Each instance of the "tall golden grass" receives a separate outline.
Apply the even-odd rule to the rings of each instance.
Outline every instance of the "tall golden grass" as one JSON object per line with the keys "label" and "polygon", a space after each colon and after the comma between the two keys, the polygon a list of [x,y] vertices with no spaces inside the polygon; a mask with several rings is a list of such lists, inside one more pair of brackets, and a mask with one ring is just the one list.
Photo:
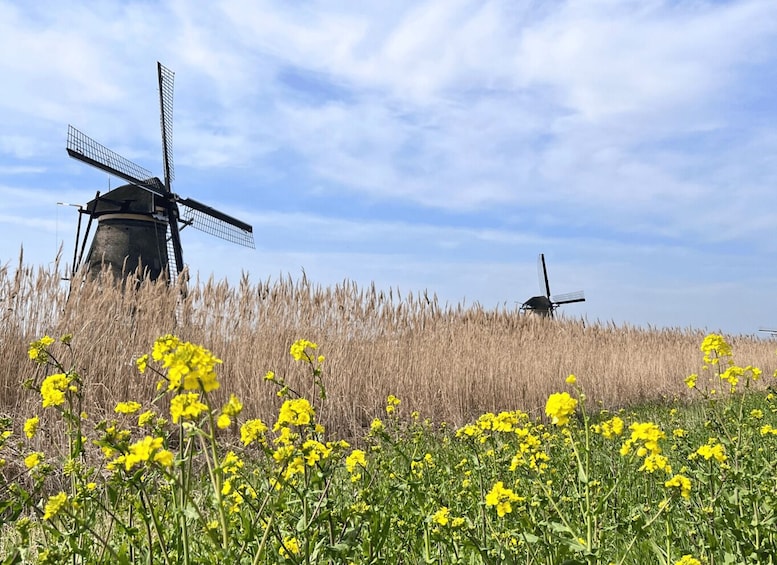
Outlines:
{"label": "tall golden grass", "polygon": [[[109,415],[118,400],[148,400],[154,396],[155,378],[138,374],[132,360],[148,351],[156,338],[168,332],[209,348],[225,362],[221,369],[222,395],[233,391],[244,403],[247,414],[271,419],[280,402],[262,376],[271,369],[308,395],[314,390],[287,353],[290,344],[301,337],[317,342],[325,359],[325,379],[329,397],[322,407],[321,419],[330,431],[342,437],[358,436],[384,408],[387,395],[394,394],[402,399],[401,414],[416,410],[435,421],[461,424],[484,412],[515,408],[539,415],[548,394],[562,389],[566,375],[575,373],[591,401],[609,409],[687,395],[682,379],[700,368],[703,330],[646,328],[574,319],[546,319],[524,316],[514,308],[487,309],[477,305],[441,305],[435,296],[358,286],[349,280],[325,288],[305,278],[250,281],[247,275],[235,285],[213,280],[190,280],[187,289],[149,282],[115,285],[85,279],[76,284],[63,283],[59,264],[47,269],[25,266],[21,260],[18,265],[0,267],[0,340],[4,357],[0,373],[0,411],[24,418],[39,411],[38,399],[19,384],[37,370],[27,357],[28,343],[46,334],[56,337],[71,332],[77,365],[86,379],[87,411],[97,417]],[[728,336],[740,363],[757,365],[769,376],[777,365],[777,341],[753,336]]]}

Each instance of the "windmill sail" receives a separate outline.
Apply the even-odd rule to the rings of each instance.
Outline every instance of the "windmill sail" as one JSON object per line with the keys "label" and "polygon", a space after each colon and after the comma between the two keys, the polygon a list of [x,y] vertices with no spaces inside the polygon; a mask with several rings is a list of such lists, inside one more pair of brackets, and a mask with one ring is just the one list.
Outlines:
{"label": "windmill sail", "polygon": [[184,225],[190,225],[196,229],[230,242],[250,248],[255,248],[252,226],[226,214],[192,199],[188,198],[179,200],[180,220]]}
{"label": "windmill sail", "polygon": [[151,172],[116,153],[69,125],[67,140],[67,151],[70,156],[125,180],[131,183],[164,196],[164,188],[160,180],[154,177]]}
{"label": "windmill sail", "polygon": [[550,298],[554,304],[564,304],[580,302],[585,302],[584,291],[577,291],[577,292],[555,295]]}

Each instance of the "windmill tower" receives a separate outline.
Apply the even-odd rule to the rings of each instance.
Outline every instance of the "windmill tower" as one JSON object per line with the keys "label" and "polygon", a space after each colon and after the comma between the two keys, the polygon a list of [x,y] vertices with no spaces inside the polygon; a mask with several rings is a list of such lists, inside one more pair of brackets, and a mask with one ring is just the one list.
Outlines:
{"label": "windmill tower", "polygon": [[562,304],[566,304],[585,301],[584,292],[580,291],[566,294],[556,295],[551,295],[547,270],[545,262],[544,254],[540,254],[538,260],[538,269],[540,288],[545,294],[532,297],[522,304],[520,310],[528,313],[545,317],[552,317],[556,308]]}
{"label": "windmill tower", "polygon": [[103,194],[99,194],[78,211],[88,216],[87,226],[78,252],[80,225],[76,237],[76,256],[73,268],[74,273],[80,264],[93,221],[97,219],[97,227],[86,260],[90,274],[97,275],[107,266],[118,279],[124,278],[141,266],[153,281],[162,276],[173,282],[184,267],[180,233],[183,228],[190,226],[238,245],[254,248],[252,226],[190,198],[183,198],[172,192],[171,184],[174,177],[172,146],[172,118],[174,73],[157,62],[160,101],[163,167],[163,179],[96,142],[72,126],[68,127],[67,152],[70,156],[125,180],[129,183]]}

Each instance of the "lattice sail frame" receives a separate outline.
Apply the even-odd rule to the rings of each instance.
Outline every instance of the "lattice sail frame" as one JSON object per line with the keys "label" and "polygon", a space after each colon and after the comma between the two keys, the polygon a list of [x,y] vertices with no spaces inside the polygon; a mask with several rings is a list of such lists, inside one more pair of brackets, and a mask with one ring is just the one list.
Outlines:
{"label": "lattice sail frame", "polygon": [[[251,227],[238,221],[230,223],[217,217],[216,211],[200,204],[190,199],[178,201],[179,217],[179,224],[189,226],[232,243],[254,249],[255,245]],[[242,225],[234,225],[235,222]]]}

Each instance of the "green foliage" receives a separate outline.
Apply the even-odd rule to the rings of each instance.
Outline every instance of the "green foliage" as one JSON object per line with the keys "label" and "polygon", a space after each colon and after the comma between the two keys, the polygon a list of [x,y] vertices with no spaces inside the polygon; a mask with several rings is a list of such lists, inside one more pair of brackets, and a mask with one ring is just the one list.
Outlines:
{"label": "green foliage", "polygon": [[[82,391],[90,382],[77,369],[69,335],[57,341],[47,336],[31,344],[29,358],[45,369],[46,377],[28,379],[25,386],[40,397],[43,414],[22,423],[0,418],[0,461],[3,465],[0,504],[2,563],[243,563],[247,564],[374,563],[670,564],[773,563],[777,550],[777,468],[777,397],[753,386],[761,375],[755,367],[737,367],[722,336],[709,336],[703,343],[702,378],[692,374],[685,383],[700,394],[697,404],[665,410],[589,414],[583,385],[572,375],[565,381],[568,390],[548,397],[546,422],[517,411],[486,414],[457,429],[402,412],[401,400],[389,395],[384,419],[376,419],[357,446],[329,438],[318,418],[326,400],[323,358],[312,341],[298,340],[289,351],[319,393],[307,400],[270,370],[263,380],[276,389],[280,409],[273,425],[243,415],[241,401],[231,394],[225,404],[214,403],[221,385],[215,371],[221,361],[205,348],[167,336],[157,339],[151,352],[135,361],[140,373],[157,379],[159,395],[145,403],[133,398],[116,405],[116,418],[93,423],[81,410]],[[44,425],[64,426],[68,445],[46,454],[35,441]]]}

